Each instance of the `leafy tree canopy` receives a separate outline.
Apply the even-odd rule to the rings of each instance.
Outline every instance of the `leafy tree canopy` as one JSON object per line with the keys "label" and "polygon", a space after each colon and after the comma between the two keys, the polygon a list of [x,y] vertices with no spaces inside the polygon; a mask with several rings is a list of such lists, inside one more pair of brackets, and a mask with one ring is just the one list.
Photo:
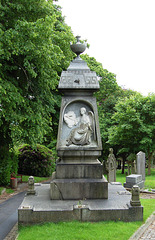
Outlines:
{"label": "leafy tree canopy", "polygon": [[124,99],[125,97],[129,97],[136,94],[137,93],[131,90],[123,90],[117,83],[116,79],[116,75],[103,68],[102,64],[96,61],[97,60],[93,57],[89,57],[86,53],[86,55],[82,55],[82,57],[87,63],[91,70],[96,72],[98,77],[99,77],[100,89],[95,95],[96,95],[98,107],[99,118],[101,135],[103,146],[103,157],[107,157],[109,150],[110,144],[107,143],[109,134],[108,131],[109,128],[114,125],[114,119],[112,119],[112,116],[115,112],[115,105],[119,99]]}
{"label": "leafy tree canopy", "polygon": [[116,105],[116,112],[112,117],[116,124],[109,129],[109,139],[108,141],[111,145],[116,146],[119,148],[118,154],[126,153],[128,154],[132,153],[136,153],[140,151],[143,151],[147,153],[149,159],[151,159],[151,155],[152,155],[155,148],[155,125],[154,121],[155,117],[155,94],[150,95],[146,97],[139,94],[135,95],[120,101]]}
{"label": "leafy tree canopy", "polygon": [[55,112],[55,108],[59,103],[59,98],[56,89],[60,74],[68,65],[73,56],[69,44],[74,38],[70,28],[66,25],[62,16],[60,8],[54,4],[52,0],[18,0],[14,1],[6,0],[1,0],[0,7],[0,127],[1,145],[11,143],[13,139],[17,139],[22,138],[23,141],[32,143],[41,142],[46,133],[52,131],[52,126],[48,123],[52,123],[51,114]]}

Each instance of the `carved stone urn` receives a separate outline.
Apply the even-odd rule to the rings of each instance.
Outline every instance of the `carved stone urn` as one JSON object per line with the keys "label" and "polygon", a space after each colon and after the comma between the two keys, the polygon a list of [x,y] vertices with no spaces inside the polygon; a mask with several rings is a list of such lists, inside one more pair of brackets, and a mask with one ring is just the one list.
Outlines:
{"label": "carved stone urn", "polygon": [[100,133],[96,99],[93,95],[94,92],[99,90],[99,82],[96,73],[91,71],[90,70],[86,62],[81,59],[79,55],[86,49],[85,45],[80,43],[78,35],[76,44],[71,45],[71,49],[78,55],[70,64],[67,70],[62,72],[58,88],[63,93],[60,112],[58,135],[57,142],[57,153],[59,157],[56,166],[56,171],[53,175],[53,179],[50,185],[50,195],[51,199],[59,199],[63,200],[70,199],[99,199],[108,198],[108,183],[102,174],[103,170],[103,167],[98,158],[101,154],[102,147]]}

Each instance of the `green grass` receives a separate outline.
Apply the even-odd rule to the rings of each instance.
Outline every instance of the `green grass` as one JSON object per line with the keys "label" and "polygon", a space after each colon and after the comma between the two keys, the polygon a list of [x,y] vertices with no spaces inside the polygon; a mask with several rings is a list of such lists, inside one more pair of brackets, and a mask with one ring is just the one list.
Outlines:
{"label": "green grass", "polygon": [[145,187],[148,188],[150,188],[155,189],[155,168],[152,168],[151,171],[151,175],[149,176],[148,177],[147,170],[146,171]]}
{"label": "green grass", "polygon": [[[119,240],[128,240],[132,234],[144,223],[139,221],[127,223],[123,222],[111,222],[113,221],[105,222],[92,223],[88,222],[78,222],[61,222],[56,224],[54,223],[48,223],[41,225],[37,225],[24,227],[20,227],[19,235],[17,240],[44,240],[42,239],[51,240],[93,240],[114,240],[112,239]],[[155,199],[142,199],[141,201],[144,208],[144,222],[148,218],[155,208]]]}
{"label": "green grass", "polygon": [[10,193],[8,194],[14,193],[15,190],[14,189],[6,188],[6,193]]}
{"label": "green grass", "polygon": [[5,187],[0,187],[0,196],[2,192],[4,188]]}
{"label": "green grass", "polygon": [[[151,174],[149,177],[147,173],[148,170],[146,168],[146,175],[145,184],[145,188],[154,189],[155,189],[155,168],[152,168],[151,170]],[[123,186],[124,181],[125,183],[126,181],[126,174],[121,174],[121,170],[117,170],[116,176],[116,180],[117,182],[121,182]]]}
{"label": "green grass", "polygon": [[[43,182],[44,181],[48,181],[49,178],[47,177],[34,177],[35,183]],[[15,190],[12,189],[7,186],[6,188],[6,192],[9,193],[13,193]],[[23,183],[24,182],[28,182],[28,180],[29,176],[27,176],[23,175],[22,178]],[[0,187],[0,196],[2,192],[2,191],[4,188],[5,187]],[[20,177],[18,176],[17,176],[18,178]]]}
{"label": "green grass", "polygon": [[9,194],[14,192],[14,190],[9,188],[0,187],[0,196],[2,193],[3,189],[6,189],[6,193],[10,193]]}
{"label": "green grass", "polygon": [[[50,178],[46,177],[38,177],[34,176],[35,183],[44,182],[42,181],[46,181]],[[24,182],[28,182],[28,180],[29,176],[23,175],[22,178],[23,183]]]}

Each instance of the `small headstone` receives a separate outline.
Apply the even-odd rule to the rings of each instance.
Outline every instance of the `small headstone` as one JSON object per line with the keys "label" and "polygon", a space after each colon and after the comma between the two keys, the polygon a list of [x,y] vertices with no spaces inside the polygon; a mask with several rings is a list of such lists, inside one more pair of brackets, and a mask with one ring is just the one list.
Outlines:
{"label": "small headstone", "polygon": [[139,198],[140,196],[140,190],[138,186],[136,185],[134,185],[132,189],[132,194],[131,201],[130,202],[131,206],[141,206],[141,203]]}
{"label": "small headstone", "polygon": [[108,174],[107,173],[107,178],[108,182],[116,182],[116,172],[117,166],[116,159],[113,153],[113,149],[111,148],[109,148],[109,152],[110,152],[107,160],[106,167]]}
{"label": "small headstone", "polygon": [[138,174],[140,175],[136,174],[132,174],[126,177],[126,183],[124,183],[124,187],[127,188],[131,188],[136,184],[138,186],[140,187],[138,188],[143,188],[144,186],[144,181],[142,179],[142,175]]}
{"label": "small headstone", "polygon": [[141,174],[142,176],[142,180],[145,181],[145,153],[141,151],[138,153],[137,154],[137,174]]}
{"label": "small headstone", "polygon": [[36,193],[35,189],[34,188],[34,177],[32,176],[30,176],[28,180],[28,186],[27,195],[35,195]]}

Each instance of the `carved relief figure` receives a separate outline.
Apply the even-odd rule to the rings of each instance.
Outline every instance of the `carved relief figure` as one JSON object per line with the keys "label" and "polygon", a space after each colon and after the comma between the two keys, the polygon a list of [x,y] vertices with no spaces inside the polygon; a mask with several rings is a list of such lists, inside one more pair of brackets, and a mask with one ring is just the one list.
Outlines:
{"label": "carved relief figure", "polygon": [[[66,122],[67,126],[71,128],[71,126],[78,125],[76,128],[72,129],[67,139],[67,143],[66,145],[68,146],[72,144],[77,145],[89,145],[91,142],[91,137],[93,132],[94,134],[94,138],[96,141],[95,132],[94,116],[93,112],[89,111],[87,114],[86,108],[82,107],[80,110],[80,114],[81,116],[77,118],[76,117],[73,113],[71,110],[70,114],[72,112],[72,117],[69,118],[72,119],[67,122],[66,119],[70,116],[71,116],[68,111],[68,113],[64,115],[64,121]],[[73,123],[74,121],[74,125]],[[73,119],[75,120],[72,120]]]}

